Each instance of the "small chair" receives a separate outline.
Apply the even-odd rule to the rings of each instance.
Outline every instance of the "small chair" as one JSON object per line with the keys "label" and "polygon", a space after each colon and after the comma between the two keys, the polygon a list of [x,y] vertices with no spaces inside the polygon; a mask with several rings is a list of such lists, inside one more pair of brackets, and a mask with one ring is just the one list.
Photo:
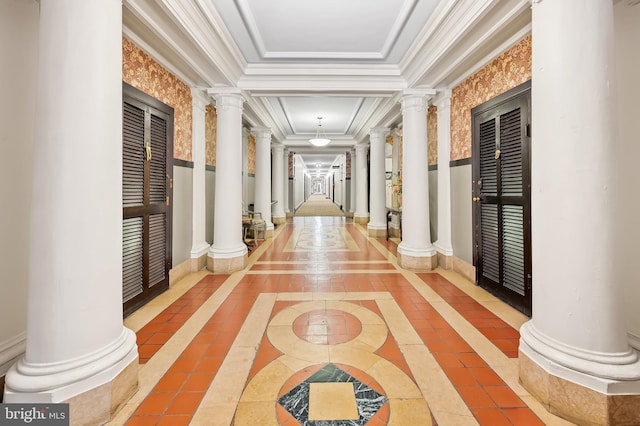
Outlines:
{"label": "small chair", "polygon": [[[248,230],[250,230],[252,234],[254,243],[257,246],[258,239],[265,241],[266,237],[266,221],[262,217],[261,212],[255,212],[249,211],[249,215],[251,219],[250,226],[249,224]],[[262,237],[260,239],[260,233],[262,233]]]}

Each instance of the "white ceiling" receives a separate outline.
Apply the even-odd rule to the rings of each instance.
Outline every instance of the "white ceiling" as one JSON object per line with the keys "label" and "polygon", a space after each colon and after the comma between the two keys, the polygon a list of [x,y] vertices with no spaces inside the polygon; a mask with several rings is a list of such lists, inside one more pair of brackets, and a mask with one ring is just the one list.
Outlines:
{"label": "white ceiling", "polygon": [[[324,155],[327,162],[356,143],[367,142],[369,129],[378,126],[395,126],[401,119],[398,101],[403,90],[419,88],[450,88],[530,32],[530,7],[527,0],[178,0],[124,0],[123,33],[163,65],[192,87],[236,86],[242,89],[246,100],[244,121],[252,126],[266,126],[272,129],[274,142],[284,144],[304,155],[304,162],[315,165],[317,156]],[[326,148],[311,147],[307,140],[315,135],[319,116],[323,117],[322,128],[333,142]]]}

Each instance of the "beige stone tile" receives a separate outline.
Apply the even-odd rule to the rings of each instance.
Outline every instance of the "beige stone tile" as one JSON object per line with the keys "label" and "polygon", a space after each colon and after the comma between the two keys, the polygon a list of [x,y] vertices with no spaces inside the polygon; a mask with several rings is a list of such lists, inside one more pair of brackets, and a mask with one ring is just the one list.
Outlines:
{"label": "beige stone tile", "polygon": [[250,311],[233,344],[239,346],[257,347],[264,335],[265,327],[269,320],[276,300],[276,295],[273,293],[263,293],[258,296],[254,305]]}
{"label": "beige stone tile", "polygon": [[452,413],[473,419],[473,415],[453,385],[449,380],[433,356],[426,347],[419,345],[400,346],[400,348],[422,394],[436,417],[437,424],[457,424],[445,422],[436,416],[436,413]]}
{"label": "beige stone tile", "polygon": [[378,362],[369,368],[365,370],[367,374],[371,375],[381,386],[384,390],[388,398],[410,399],[417,398],[422,398],[422,394],[414,382],[401,370],[393,364],[385,359],[379,358]]}
{"label": "beige stone tile", "polygon": [[309,420],[357,420],[359,417],[355,396],[354,387],[352,382],[340,382],[338,383],[311,383],[309,390]]}
{"label": "beige stone tile", "polygon": [[395,300],[378,300],[377,304],[388,326],[391,333],[399,345],[422,344],[422,340],[411,325],[411,324]]}
{"label": "beige stone tile", "polygon": [[607,420],[608,416],[607,397],[603,394],[562,379],[552,375],[549,375],[549,396],[550,412],[561,416],[577,423],[587,423],[587,419],[594,424],[608,424]]}
{"label": "beige stone tile", "polygon": [[371,351],[337,345],[337,346],[329,346],[329,361],[333,363],[337,363],[355,366],[359,369],[366,371],[382,359]]}
{"label": "beige stone tile", "polygon": [[237,406],[237,402],[217,403],[206,403],[202,402],[189,424],[191,426],[229,426],[232,422]]}
{"label": "beige stone tile", "polygon": [[384,319],[382,318],[374,312],[362,306],[351,304],[355,307],[351,309],[350,313],[358,318],[363,325],[381,325],[386,327]]}
{"label": "beige stone tile", "polygon": [[382,324],[364,324],[361,333],[357,336],[355,340],[346,343],[345,346],[364,349],[369,347],[373,353],[374,352],[384,345],[388,335],[388,330],[386,325]]}
{"label": "beige stone tile", "polygon": [[294,293],[287,292],[283,293],[277,293],[277,301],[309,301],[313,300],[313,292],[304,292]]}
{"label": "beige stone tile", "polygon": [[444,426],[448,425],[457,426],[478,426],[479,424],[473,415],[468,416],[446,411],[432,410],[433,415],[438,425],[442,425]]}
{"label": "beige stone tile", "polygon": [[294,372],[300,371],[316,363],[289,356],[285,354],[279,357],[278,360],[280,362]]}
{"label": "beige stone tile", "polygon": [[423,425],[427,426],[432,424],[429,409],[425,401],[420,398],[411,398],[405,399],[389,398],[390,410],[390,415],[388,425],[391,426]]}
{"label": "beige stone tile", "polygon": [[294,309],[288,308],[281,311],[270,320],[269,324],[269,328],[274,327],[292,327],[293,322],[297,318],[304,312]]}
{"label": "beige stone tile", "polygon": [[272,404],[278,397],[278,392],[287,379],[291,377],[296,372],[283,363],[276,359],[266,366],[255,375],[247,385],[241,397],[241,402],[262,402],[271,401]]}
{"label": "beige stone tile", "polygon": [[274,406],[274,402],[242,402],[238,404],[234,424],[237,426],[254,426],[258,425],[263,426],[278,426],[279,424],[277,420],[276,413]]}

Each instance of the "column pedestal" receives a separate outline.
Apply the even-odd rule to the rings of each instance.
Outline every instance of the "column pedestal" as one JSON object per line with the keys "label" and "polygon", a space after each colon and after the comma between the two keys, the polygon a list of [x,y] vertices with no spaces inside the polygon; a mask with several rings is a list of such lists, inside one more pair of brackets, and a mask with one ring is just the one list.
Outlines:
{"label": "column pedestal", "polygon": [[272,222],[275,224],[281,225],[286,222],[286,218],[284,206],[284,173],[283,169],[284,159],[284,146],[281,144],[275,144],[272,149],[273,152],[272,157],[273,161],[272,176],[272,182],[273,200],[277,202],[273,205]]}
{"label": "column pedestal", "polygon": [[437,182],[438,190],[437,194],[438,198],[438,240],[434,243],[437,253],[438,261],[438,265],[444,269],[453,270],[453,251],[451,237],[451,196],[450,173],[450,136],[451,132],[450,125],[450,115],[451,111],[450,106],[451,91],[447,89],[436,103],[437,108],[438,134],[438,168],[437,173],[438,177]]}

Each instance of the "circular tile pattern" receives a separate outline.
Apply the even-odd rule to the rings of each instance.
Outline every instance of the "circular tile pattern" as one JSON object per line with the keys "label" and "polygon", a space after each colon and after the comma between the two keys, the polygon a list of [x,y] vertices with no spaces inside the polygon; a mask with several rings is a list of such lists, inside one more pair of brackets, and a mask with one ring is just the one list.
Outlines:
{"label": "circular tile pattern", "polygon": [[293,330],[296,336],[311,343],[316,344],[333,345],[347,342],[352,340],[358,336],[362,330],[362,324],[360,320],[350,313],[341,310],[333,309],[328,309],[324,310],[318,309],[302,314],[293,321]]}

